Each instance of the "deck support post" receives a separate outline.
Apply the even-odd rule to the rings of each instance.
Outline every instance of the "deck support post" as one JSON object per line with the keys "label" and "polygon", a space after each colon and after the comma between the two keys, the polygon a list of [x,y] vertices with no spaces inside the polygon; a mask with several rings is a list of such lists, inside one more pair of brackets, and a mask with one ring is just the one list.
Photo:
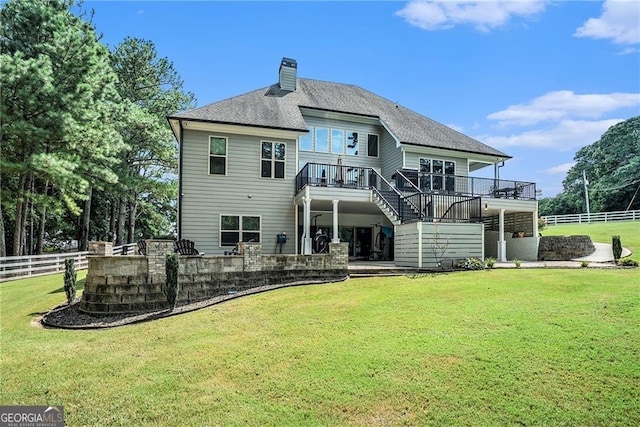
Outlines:
{"label": "deck support post", "polygon": [[335,243],[339,243],[340,241],[338,230],[338,206],[339,200],[334,200],[332,201],[333,207],[333,235],[332,242]]}
{"label": "deck support post", "polygon": [[303,197],[304,228],[302,253],[305,255],[310,255],[312,252],[312,241],[310,229],[311,225],[311,197]]}
{"label": "deck support post", "polygon": [[506,242],[504,236],[505,233],[504,220],[505,209],[500,209],[499,218],[499,236],[497,252],[498,256],[498,260],[501,262],[507,262],[506,255]]}

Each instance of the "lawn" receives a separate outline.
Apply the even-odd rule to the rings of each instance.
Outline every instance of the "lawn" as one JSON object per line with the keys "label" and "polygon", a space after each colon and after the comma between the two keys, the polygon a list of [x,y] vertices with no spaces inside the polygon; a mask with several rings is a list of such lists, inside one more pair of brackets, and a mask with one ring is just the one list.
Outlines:
{"label": "lawn", "polygon": [[542,235],[590,235],[593,242],[607,243],[611,244],[611,239],[613,235],[619,235],[623,246],[632,252],[631,258],[640,262],[640,221],[615,221],[617,222],[599,223],[571,224],[564,224],[551,226],[542,231]]}
{"label": "lawn", "polygon": [[397,277],[364,278],[333,284],[287,288],[246,297],[198,311],[153,322],[106,330],[80,331],[48,330],[31,325],[32,319],[65,299],[60,275],[0,283],[0,405],[64,405],[67,425],[239,425],[307,425],[560,425],[619,426],[640,425],[640,335],[639,270],[600,270],[596,269],[528,270],[493,270],[422,276],[417,278]]}

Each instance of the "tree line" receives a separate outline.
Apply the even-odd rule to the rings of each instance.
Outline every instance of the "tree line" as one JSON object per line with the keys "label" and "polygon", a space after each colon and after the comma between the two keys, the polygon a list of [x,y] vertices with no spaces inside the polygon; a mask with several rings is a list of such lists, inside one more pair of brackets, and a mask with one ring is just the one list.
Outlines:
{"label": "tree line", "polygon": [[117,245],[151,237],[173,236],[175,232],[178,160],[176,142],[166,121],[166,116],[195,106],[195,95],[183,90],[183,82],[170,60],[159,56],[153,43],[147,40],[127,38],[111,50],[101,42],[92,21],[93,13],[85,10],[77,0],[8,0],[0,11],[0,73],[2,80],[0,91],[1,136],[0,169],[0,256],[40,254],[64,241],[78,240],[78,250],[86,250],[88,240],[111,240]]}
{"label": "tree line", "polygon": [[585,177],[586,179],[590,212],[603,212],[633,210],[640,209],[640,115],[619,123],[609,128],[599,140],[578,150],[574,158],[575,164],[571,167],[563,181],[563,191],[554,197],[541,199],[539,203],[539,214],[544,215],[553,215],[587,213],[587,198],[585,194]]}

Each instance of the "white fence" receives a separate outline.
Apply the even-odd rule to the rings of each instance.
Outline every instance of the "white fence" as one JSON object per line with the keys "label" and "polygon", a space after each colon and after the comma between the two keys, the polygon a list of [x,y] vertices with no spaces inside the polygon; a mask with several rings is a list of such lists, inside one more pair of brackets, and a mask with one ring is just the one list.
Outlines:
{"label": "white fence", "polygon": [[547,225],[551,225],[575,223],[605,222],[620,221],[633,221],[640,220],[640,210],[635,210],[631,211],[620,211],[585,214],[575,214],[559,215],[543,216],[542,218],[546,221]]}
{"label": "white fence", "polygon": [[[87,257],[89,252],[72,252],[40,255],[0,257],[0,282],[25,278],[53,274],[65,271],[64,261],[69,258],[75,259],[74,266],[76,270],[86,269],[88,264]],[[113,255],[134,254],[138,244],[134,243],[125,245],[113,247]]]}

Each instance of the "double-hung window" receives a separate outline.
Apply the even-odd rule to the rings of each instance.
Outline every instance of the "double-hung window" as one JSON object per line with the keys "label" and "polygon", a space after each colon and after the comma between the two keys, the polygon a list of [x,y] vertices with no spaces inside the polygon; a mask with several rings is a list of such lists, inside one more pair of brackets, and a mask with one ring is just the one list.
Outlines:
{"label": "double-hung window", "polygon": [[266,178],[276,178],[281,179],[285,178],[286,146],[287,145],[283,143],[263,141],[261,144],[261,177]]}
{"label": "double-hung window", "polygon": [[220,215],[220,246],[234,246],[239,242],[260,242],[261,228],[261,216],[233,215]]}
{"label": "double-hung window", "polygon": [[213,174],[226,175],[227,163],[227,138],[210,136],[209,139],[209,174]]}

